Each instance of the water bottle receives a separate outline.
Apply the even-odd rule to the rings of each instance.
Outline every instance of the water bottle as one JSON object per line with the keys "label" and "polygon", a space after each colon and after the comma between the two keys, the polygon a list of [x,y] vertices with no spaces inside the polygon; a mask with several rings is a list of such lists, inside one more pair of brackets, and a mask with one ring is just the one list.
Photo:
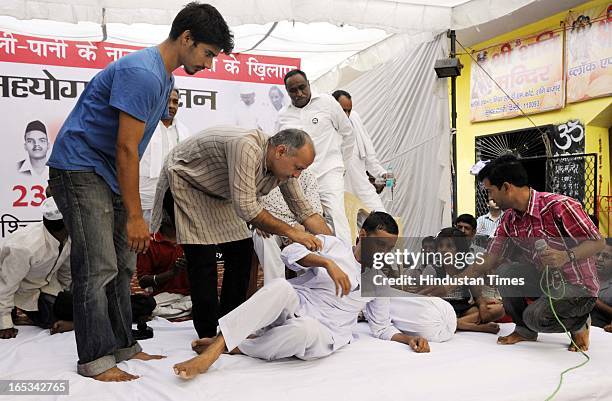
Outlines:
{"label": "water bottle", "polygon": [[390,200],[386,202],[386,208],[389,213],[392,213],[394,209],[393,207],[394,201],[394,193],[395,179],[392,168],[389,164],[385,177],[386,177],[385,182],[385,186],[389,191],[390,189],[391,198]]}
{"label": "water bottle", "polygon": [[388,188],[391,188],[391,191],[393,191],[393,189],[395,182],[394,173],[393,175],[392,167],[390,166],[388,166],[386,176],[385,186]]}

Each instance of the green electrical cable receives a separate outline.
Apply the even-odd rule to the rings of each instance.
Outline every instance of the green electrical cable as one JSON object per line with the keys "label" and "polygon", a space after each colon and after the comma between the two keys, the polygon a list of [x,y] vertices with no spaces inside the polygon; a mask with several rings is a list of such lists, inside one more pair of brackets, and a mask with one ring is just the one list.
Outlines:
{"label": "green electrical cable", "polygon": [[575,343],[571,335],[565,326],[561,321],[558,316],[554,308],[553,299],[556,300],[562,299],[565,294],[565,280],[562,281],[562,288],[563,290],[561,296],[556,298],[551,295],[547,290],[549,286],[548,274],[549,270],[548,266],[545,267],[544,276],[546,277],[546,291],[544,288],[542,282],[542,276],[540,279],[540,288],[548,298],[550,306],[554,316],[557,321],[565,331],[574,347],[587,359],[580,364],[569,368],[561,372],[559,382],[556,388],[553,393],[546,398],[545,401],[549,401],[553,399],[559,391],[562,385],[564,376],[567,373],[571,371],[579,368],[585,365],[590,361],[590,357]]}

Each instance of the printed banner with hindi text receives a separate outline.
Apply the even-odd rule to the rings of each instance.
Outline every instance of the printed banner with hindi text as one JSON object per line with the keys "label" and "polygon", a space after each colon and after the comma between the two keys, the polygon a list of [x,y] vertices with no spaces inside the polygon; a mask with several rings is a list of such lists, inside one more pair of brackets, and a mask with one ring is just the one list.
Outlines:
{"label": "printed banner with hindi text", "polygon": [[[121,44],[66,41],[26,36],[0,31],[0,108],[4,117],[0,153],[0,169],[2,176],[0,183],[0,241],[17,230],[41,219],[40,206],[44,200],[49,170],[45,165],[61,125],[91,78],[109,63],[140,48]],[[283,86],[283,77],[288,71],[300,67],[300,59],[242,54],[218,56],[211,71],[203,71],[191,77],[181,69],[175,71],[176,84],[179,89],[180,106],[176,118],[182,122],[192,135],[212,125],[227,124],[260,129],[272,135],[278,110],[290,101]]]}
{"label": "printed banner with hindi text", "polygon": [[[493,82],[479,66],[472,62],[471,68],[470,99],[472,122],[516,117],[522,114],[518,107],[507,97],[510,96],[527,115],[562,108],[564,101],[563,68],[563,41],[561,32],[546,31],[530,37],[521,38],[482,50],[477,55],[478,62],[495,81]],[[496,81],[503,90],[497,86]]]}
{"label": "printed banner with hindi text", "polygon": [[566,54],[567,76],[567,103],[573,103],[599,97],[612,95],[612,3],[606,3],[587,10],[578,15],[570,14],[566,24]]}

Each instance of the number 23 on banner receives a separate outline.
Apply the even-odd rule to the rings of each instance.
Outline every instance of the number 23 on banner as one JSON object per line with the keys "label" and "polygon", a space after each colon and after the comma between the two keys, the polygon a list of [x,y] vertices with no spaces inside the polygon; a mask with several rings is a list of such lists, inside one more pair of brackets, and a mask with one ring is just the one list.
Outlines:
{"label": "number 23 on banner", "polygon": [[18,197],[13,203],[13,207],[23,207],[32,206],[37,207],[41,205],[46,198],[45,193],[45,188],[40,185],[35,185],[30,188],[30,195],[28,198],[28,188],[22,185],[15,185],[12,191],[17,193]]}

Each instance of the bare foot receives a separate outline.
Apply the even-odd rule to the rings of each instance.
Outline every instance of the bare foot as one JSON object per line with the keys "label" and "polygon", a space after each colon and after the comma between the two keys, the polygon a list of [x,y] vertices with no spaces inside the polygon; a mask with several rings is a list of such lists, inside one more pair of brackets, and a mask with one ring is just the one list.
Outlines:
{"label": "bare foot", "polygon": [[537,341],[534,339],[529,339],[525,338],[516,332],[514,332],[507,336],[500,336],[497,341],[498,344],[507,345],[511,345],[519,342],[526,341]]}
{"label": "bare foot", "polygon": [[197,343],[201,340],[211,340],[209,339],[203,339],[197,340],[192,343],[192,347],[197,347],[200,345],[204,347],[201,354],[184,362],[176,364],[173,366],[174,373],[183,379],[190,379],[201,373],[205,373],[226,349],[223,336],[221,334],[214,338],[212,342],[204,341]]}
{"label": "bare foot", "polygon": [[166,356],[160,355],[151,355],[144,352],[140,352],[128,359],[134,359],[146,361],[166,358]]}
{"label": "bare foot", "polygon": [[198,354],[200,354],[203,352],[214,342],[215,338],[201,338],[196,340],[192,341],[191,346],[192,350]]}
{"label": "bare foot", "polygon": [[590,337],[589,339],[590,331],[590,326],[587,324],[586,328],[578,332],[571,333],[571,335],[573,342],[568,348],[569,351],[574,352],[578,352],[578,350],[573,343],[574,343],[583,351],[587,351],[589,347],[590,343]]}
{"label": "bare foot", "polygon": [[108,382],[120,382],[131,381],[139,378],[140,377],[125,372],[117,367],[114,367],[109,369],[102,373],[92,377],[94,379],[99,381]]}
{"label": "bare foot", "polygon": [[496,334],[499,332],[500,328],[498,324],[493,322],[487,323],[472,323],[459,320],[457,326],[457,331],[464,331],[483,332],[487,333]]}
{"label": "bare foot", "polygon": [[612,333],[612,323],[610,324],[609,324],[605,326],[604,325],[604,330],[607,332]]}
{"label": "bare foot", "polygon": [[212,358],[208,353],[204,353],[197,356],[184,362],[173,365],[174,373],[183,379],[190,379],[194,377],[199,374],[205,373],[211,365],[215,362],[217,358]]}
{"label": "bare foot", "polygon": [[50,333],[51,335],[59,333],[62,333],[74,330],[74,325],[72,321],[69,321],[59,320],[55,322],[54,322],[51,328],[50,329]]}
{"label": "bare foot", "polygon": [[[200,354],[206,350],[210,345],[212,345],[216,338],[202,338],[197,340],[192,341],[191,346],[193,351],[194,351],[198,354]],[[225,353],[232,355],[242,354],[240,350],[236,347],[231,351]],[[251,338],[251,336],[248,337]]]}

